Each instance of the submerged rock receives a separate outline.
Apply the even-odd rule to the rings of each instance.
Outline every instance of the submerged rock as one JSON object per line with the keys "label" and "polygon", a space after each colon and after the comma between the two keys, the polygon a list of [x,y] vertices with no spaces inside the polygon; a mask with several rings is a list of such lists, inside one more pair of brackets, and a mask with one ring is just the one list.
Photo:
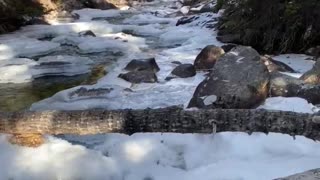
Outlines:
{"label": "submerged rock", "polygon": [[267,69],[260,60],[260,56],[255,50],[250,47],[238,46],[220,58],[217,62],[211,73],[209,75],[204,81],[199,84],[189,104],[189,107],[208,108],[245,108],[243,109],[254,108],[264,101],[268,94],[269,89],[268,85],[269,81],[269,73]]}
{"label": "submerged rock", "polygon": [[158,72],[160,69],[155,60],[155,58],[150,58],[148,59],[135,59],[128,63],[126,67],[124,69],[128,71],[147,71]]}
{"label": "submerged rock", "polygon": [[59,55],[57,56],[47,56],[39,59],[38,61],[38,65],[34,66],[32,72],[33,70],[33,76],[34,78],[46,76],[71,76],[89,73],[90,71],[91,64],[94,62],[90,59],[85,57],[75,56]]}
{"label": "submerged rock", "polygon": [[88,89],[84,87],[82,87],[70,93],[69,96],[71,98],[76,96],[79,97],[87,96],[90,97],[94,97],[104,95],[109,93],[114,89],[112,88],[102,88],[92,89]]}
{"label": "submerged rock", "polygon": [[134,83],[153,83],[157,82],[157,77],[155,73],[151,71],[132,71],[134,72],[129,72],[124,74],[120,74],[118,77],[123,79],[129,82]]}
{"label": "submerged rock", "polygon": [[208,70],[213,68],[219,58],[225,53],[223,49],[214,45],[209,45],[205,47],[196,58],[194,64],[195,68],[198,70]]}
{"label": "submerged rock", "polygon": [[83,31],[78,33],[78,34],[80,37],[84,37],[89,36],[96,37],[96,35],[90,30],[86,30],[88,31]]}

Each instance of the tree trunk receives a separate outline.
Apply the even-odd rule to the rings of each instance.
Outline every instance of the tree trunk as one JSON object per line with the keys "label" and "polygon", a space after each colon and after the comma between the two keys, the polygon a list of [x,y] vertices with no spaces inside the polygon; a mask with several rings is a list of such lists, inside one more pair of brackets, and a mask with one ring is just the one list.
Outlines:
{"label": "tree trunk", "polygon": [[320,117],[309,114],[305,114],[289,112],[258,110],[217,109],[205,110],[185,110],[174,107],[159,109],[131,110],[97,110],[75,111],[57,111],[35,112],[0,113],[0,133],[17,134],[50,134],[54,135],[61,134],[76,134],[80,135],[106,133],[122,133],[131,134],[139,132],[162,132],[185,133],[212,133],[212,131],[239,131],[251,133],[254,132],[274,132],[283,133],[291,135],[301,135],[316,140],[320,140]]}

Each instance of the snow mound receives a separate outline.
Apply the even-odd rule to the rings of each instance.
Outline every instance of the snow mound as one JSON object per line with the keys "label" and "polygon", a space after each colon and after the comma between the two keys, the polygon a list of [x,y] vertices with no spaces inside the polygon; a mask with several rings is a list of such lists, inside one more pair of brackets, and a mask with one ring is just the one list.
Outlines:
{"label": "snow mound", "polygon": [[289,111],[301,113],[310,113],[312,114],[319,111],[319,108],[309,103],[304,99],[296,97],[274,97],[270,98],[267,98],[263,105],[259,106],[258,109],[278,110],[285,111]]}
{"label": "snow mound", "polygon": [[[196,179],[207,180],[235,179],[257,180],[268,180],[289,175],[311,169],[320,167],[320,143],[298,136],[294,139],[287,135],[271,133],[267,135],[259,133],[254,133],[250,136],[244,133],[237,133],[225,132],[214,135],[186,134],[135,134],[131,136],[116,134],[89,136],[66,136],[65,138],[77,145],[72,145],[66,141],[48,136],[46,144],[34,149],[18,147],[8,143],[4,135],[0,135],[0,160],[3,165],[0,169],[1,179],[29,180],[46,179],[87,179],[98,180],[102,179],[123,180],[140,180],[144,179],[165,180],[171,179],[180,180],[192,180]],[[85,148],[87,143],[91,143],[89,149]]]}

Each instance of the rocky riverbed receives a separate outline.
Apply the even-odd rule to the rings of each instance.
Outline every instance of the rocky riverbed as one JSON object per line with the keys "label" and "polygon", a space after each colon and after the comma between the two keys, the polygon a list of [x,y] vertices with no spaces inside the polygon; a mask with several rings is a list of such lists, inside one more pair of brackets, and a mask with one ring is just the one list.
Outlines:
{"label": "rocky riverbed", "polygon": [[[290,70],[280,73],[298,78],[313,67],[316,62],[308,60],[312,57],[304,55],[289,54],[274,56],[272,61],[267,59],[263,67],[258,54],[253,48],[243,47],[232,50],[223,44],[216,40],[216,32],[214,28],[220,13],[204,12],[214,5],[215,1],[207,2],[193,6],[185,5],[175,0],[164,0],[151,2],[138,3],[126,10],[110,10],[84,9],[73,11],[74,17],[79,17],[69,22],[55,22],[51,25],[37,25],[27,26],[18,31],[0,36],[0,111],[36,110],[48,110],[123,109],[129,108],[133,109],[156,108],[176,105],[187,108],[199,84],[199,93],[195,93],[196,105],[210,105],[218,99],[211,91],[209,86],[217,84],[222,87],[231,80],[240,87],[245,87],[252,94],[260,94],[258,87],[262,87],[264,94],[251,104],[267,109],[313,113],[317,112],[318,108],[306,100],[296,97],[266,97],[265,85],[269,77],[267,73],[269,63],[277,63],[276,69]],[[225,132],[212,135],[186,134],[135,134],[131,136],[116,134],[85,136],[64,135],[57,137],[47,136],[45,144],[35,149],[20,147],[9,144],[6,135],[0,135],[0,179],[106,179],[119,180],[216,179],[247,179],[251,180],[262,179],[268,180],[320,167],[319,143],[300,136],[295,139],[287,135],[254,133],[250,135],[242,133]],[[223,72],[213,73],[205,67],[208,65],[222,68]],[[238,107],[246,103],[232,104],[237,98],[230,97],[232,107]],[[229,90],[243,96],[244,91],[238,91],[232,86]],[[247,68],[244,76],[235,77],[243,72],[236,67]],[[247,86],[248,82],[238,82],[241,77],[245,77],[252,86]],[[223,95],[226,91],[215,87],[214,91]],[[275,84],[286,85],[286,81],[280,78]],[[220,62],[216,60],[224,53],[228,54]],[[256,83],[256,78],[252,75],[264,77]],[[249,67],[240,63],[253,63]],[[213,50],[203,51],[206,46]],[[195,60],[200,62],[194,66]],[[285,63],[289,68],[278,62]],[[221,78],[216,80],[213,76]]]}

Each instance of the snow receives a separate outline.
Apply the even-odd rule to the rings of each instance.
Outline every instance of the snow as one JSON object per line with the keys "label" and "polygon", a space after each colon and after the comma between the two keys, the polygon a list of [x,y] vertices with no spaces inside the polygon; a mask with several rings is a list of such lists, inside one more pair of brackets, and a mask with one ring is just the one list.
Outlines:
{"label": "snow", "polygon": [[267,98],[264,104],[258,107],[258,109],[278,110],[285,111],[289,111],[301,113],[310,113],[312,114],[319,111],[319,108],[307,102],[307,100],[301,98],[295,97],[273,97],[271,98]]}
{"label": "snow", "polygon": [[0,63],[0,70],[1,74],[0,79],[0,83],[11,83],[15,82],[16,83],[20,83],[27,82],[33,79],[33,75],[31,69],[33,67],[38,64],[36,62],[30,59],[24,58],[13,58],[15,59],[5,60],[1,60]]}
{"label": "snow", "polygon": [[[186,107],[198,84],[205,78],[205,74],[200,72],[194,77],[182,79],[178,78],[168,81],[164,80],[177,65],[170,62],[192,63],[201,49],[207,45],[223,45],[216,40],[216,32],[205,27],[217,23],[211,20],[221,14],[202,13],[197,20],[185,25],[175,26],[177,18],[166,16],[181,10],[181,2],[178,9],[167,8],[178,3],[172,0],[150,2],[143,6],[137,5],[134,10],[105,10],[83,9],[72,12],[80,15],[80,19],[73,23],[58,23],[53,26],[41,25],[25,27],[9,35],[0,36],[0,71],[5,75],[1,76],[0,82],[24,82],[40,76],[58,74],[69,75],[88,72],[93,60],[81,56],[107,51],[124,54],[108,69],[108,74],[93,85],[79,86],[59,92],[53,96],[33,104],[30,110],[81,110],[95,108],[120,109],[134,109],[155,108],[179,105]],[[288,135],[271,133],[267,135],[260,133],[249,134],[234,132],[224,132],[222,133],[201,135],[197,134],[135,134],[131,136],[116,134],[106,134],[87,136],[62,135],[58,137],[46,136],[46,143],[37,148],[18,147],[7,142],[7,135],[0,135],[0,180],[74,179],[143,180],[192,180],[196,179],[207,180],[240,180],[273,179],[320,167],[320,143],[300,136],[294,139]],[[125,73],[124,67],[133,59],[145,58],[154,57],[161,69],[157,74],[159,83],[151,84],[132,84],[117,77],[121,73]],[[290,98],[278,97],[267,99],[265,103],[259,107],[263,109],[313,113],[319,109],[302,98]],[[289,54],[272,57],[287,64],[299,72],[293,75],[298,76],[312,68],[314,62],[305,60],[309,56]],[[67,56],[47,55],[59,49],[60,45],[70,45],[79,49],[79,56]],[[118,17],[132,13],[119,24],[112,24],[107,21],[90,21],[94,18]],[[92,30],[98,37],[79,37],[78,32]],[[216,100],[215,96],[205,97],[205,102],[209,103]],[[52,40],[38,40],[46,37],[53,38]],[[39,56],[39,61],[35,60]]]}
{"label": "snow", "polygon": [[1,38],[0,41],[0,61],[3,60],[18,57],[23,57],[30,58],[42,55],[48,54],[53,51],[57,49],[60,45],[60,44],[49,42],[40,41],[35,39],[27,38],[13,38],[15,39],[5,40],[1,41]]}
{"label": "snow", "polygon": [[[139,180],[149,178],[159,180],[177,179],[186,180],[199,179],[203,180],[238,179],[254,180],[258,179],[267,180],[292,174],[319,167],[320,157],[320,143],[298,136],[295,141],[291,136],[272,133],[267,135],[259,133],[254,133],[250,136],[244,133],[235,133],[225,132],[214,135],[170,134],[135,134],[131,136],[113,134],[81,137],[77,136],[67,136],[65,138],[76,144],[70,144],[64,140],[48,136],[46,143],[36,149],[19,147],[9,144],[6,140],[6,136],[2,135],[0,139],[0,157],[1,163],[6,165],[0,168],[1,179],[27,180],[32,179],[86,179]],[[83,147],[90,145],[90,149]]]}
{"label": "snow", "polygon": [[0,77],[0,83],[22,83],[29,82],[36,78],[46,76],[72,76],[76,75],[89,73],[91,68],[90,64],[93,64],[93,61],[88,58],[77,56],[64,56],[58,55],[60,56],[47,56],[40,58],[37,62],[31,59],[23,58],[16,58],[4,60],[0,61],[0,70],[2,73]]}
{"label": "snow", "polygon": [[313,57],[302,54],[283,54],[281,55],[280,55],[272,57],[273,59],[284,63],[288,65],[296,71],[300,73],[297,74],[302,74],[306,72],[311,69],[315,63],[315,61],[309,60]]}

